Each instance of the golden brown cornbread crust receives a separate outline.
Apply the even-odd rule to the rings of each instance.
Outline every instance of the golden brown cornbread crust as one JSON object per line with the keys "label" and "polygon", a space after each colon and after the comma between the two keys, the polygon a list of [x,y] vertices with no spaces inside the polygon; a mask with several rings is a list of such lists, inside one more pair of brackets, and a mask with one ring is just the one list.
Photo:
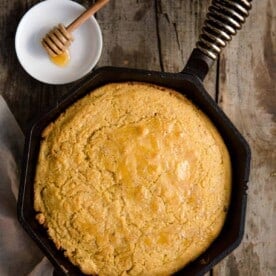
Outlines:
{"label": "golden brown cornbread crust", "polygon": [[219,134],[207,117],[183,96],[172,90],[145,83],[115,83],[100,87],[77,102],[60,115],[58,119],[44,130],[36,173],[34,191],[34,207],[38,213],[37,220],[47,228],[49,235],[57,247],[65,250],[66,256],[86,274],[99,275],[167,275],[173,273],[205,251],[220,231],[224,222],[230,196],[231,169],[228,152]]}

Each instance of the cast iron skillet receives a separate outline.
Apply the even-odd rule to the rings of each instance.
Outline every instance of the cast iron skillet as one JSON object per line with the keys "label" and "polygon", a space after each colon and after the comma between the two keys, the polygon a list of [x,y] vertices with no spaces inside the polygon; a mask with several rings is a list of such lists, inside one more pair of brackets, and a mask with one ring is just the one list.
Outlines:
{"label": "cast iron skillet", "polygon": [[221,134],[230,153],[233,176],[231,201],[224,226],[219,236],[204,253],[176,274],[181,275],[201,275],[209,270],[224,257],[240,244],[243,235],[247,195],[246,194],[250,162],[250,150],[248,144],[238,131],[205,90],[202,82],[208,71],[221,49],[242,24],[251,6],[250,0],[213,0],[208,12],[203,31],[196,48],[192,53],[184,70],[177,74],[120,68],[106,67],[96,70],[82,86],[75,90],[71,94],[34,123],[26,136],[26,141],[18,203],[18,218],[23,227],[43,251],[54,266],[58,274],[71,275],[81,275],[81,272],[64,257],[63,252],[57,250],[44,229],[35,219],[35,212],[33,208],[33,185],[42,131],[48,124],[56,119],[65,109],[91,91],[98,87],[111,82],[122,82],[131,81],[151,83],[174,89],[185,95],[211,119]]}

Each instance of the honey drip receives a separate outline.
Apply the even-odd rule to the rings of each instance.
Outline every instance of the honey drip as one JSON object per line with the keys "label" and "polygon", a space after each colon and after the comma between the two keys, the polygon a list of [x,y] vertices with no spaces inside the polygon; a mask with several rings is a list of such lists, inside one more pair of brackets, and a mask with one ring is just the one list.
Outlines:
{"label": "honey drip", "polygon": [[70,54],[68,50],[65,51],[59,55],[58,55],[54,57],[51,56],[49,57],[52,62],[56,65],[62,67],[63,67],[67,66],[70,60]]}

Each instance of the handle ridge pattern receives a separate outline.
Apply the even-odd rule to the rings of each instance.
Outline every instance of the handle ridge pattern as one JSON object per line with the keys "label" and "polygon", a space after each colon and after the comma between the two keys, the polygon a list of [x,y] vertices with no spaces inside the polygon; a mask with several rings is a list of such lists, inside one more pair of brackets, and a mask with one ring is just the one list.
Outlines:
{"label": "handle ridge pattern", "polygon": [[199,40],[196,45],[198,49],[211,58],[215,60],[221,51],[232,38],[232,36],[236,34],[237,30],[241,29],[242,24],[244,23],[246,18],[249,14],[249,10],[251,9],[251,0],[213,0],[208,12]]}

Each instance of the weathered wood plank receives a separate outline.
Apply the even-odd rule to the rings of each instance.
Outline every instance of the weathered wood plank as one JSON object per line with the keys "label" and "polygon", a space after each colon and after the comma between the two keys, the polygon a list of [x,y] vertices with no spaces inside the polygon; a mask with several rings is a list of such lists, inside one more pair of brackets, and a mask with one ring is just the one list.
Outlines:
{"label": "weathered wood plank", "polygon": [[276,10],[275,0],[263,0],[261,1],[253,1],[253,8],[244,28],[224,51],[221,57],[219,85],[220,89],[219,100],[221,106],[238,128],[245,136],[249,142],[252,152],[252,166],[248,194],[248,202],[245,235],[242,244],[227,258],[214,268],[214,275],[226,275],[241,276],[245,275],[256,276],[262,276],[276,275],[276,221],[275,217],[276,209],[276,141],[275,137],[276,131],[276,91],[275,87],[276,71],[276,26],[275,22]]}
{"label": "weathered wood plank", "polygon": [[114,66],[127,67],[160,71],[159,55],[158,50],[155,14],[155,8],[154,1],[142,0],[133,1],[129,0],[117,0],[115,1],[110,1],[110,4],[97,14],[97,19],[102,29],[104,44],[103,51],[99,66],[111,65]]}
{"label": "weathered wood plank", "polygon": [[[164,71],[171,72],[180,72],[184,67],[198,39],[208,7],[212,0],[202,0],[184,1],[178,0],[176,1],[156,0],[157,10],[158,25],[160,45],[159,43],[162,58],[161,63],[161,67],[163,67]],[[215,98],[216,92],[216,65],[214,65],[208,75],[205,81],[205,86],[208,92]]]}

